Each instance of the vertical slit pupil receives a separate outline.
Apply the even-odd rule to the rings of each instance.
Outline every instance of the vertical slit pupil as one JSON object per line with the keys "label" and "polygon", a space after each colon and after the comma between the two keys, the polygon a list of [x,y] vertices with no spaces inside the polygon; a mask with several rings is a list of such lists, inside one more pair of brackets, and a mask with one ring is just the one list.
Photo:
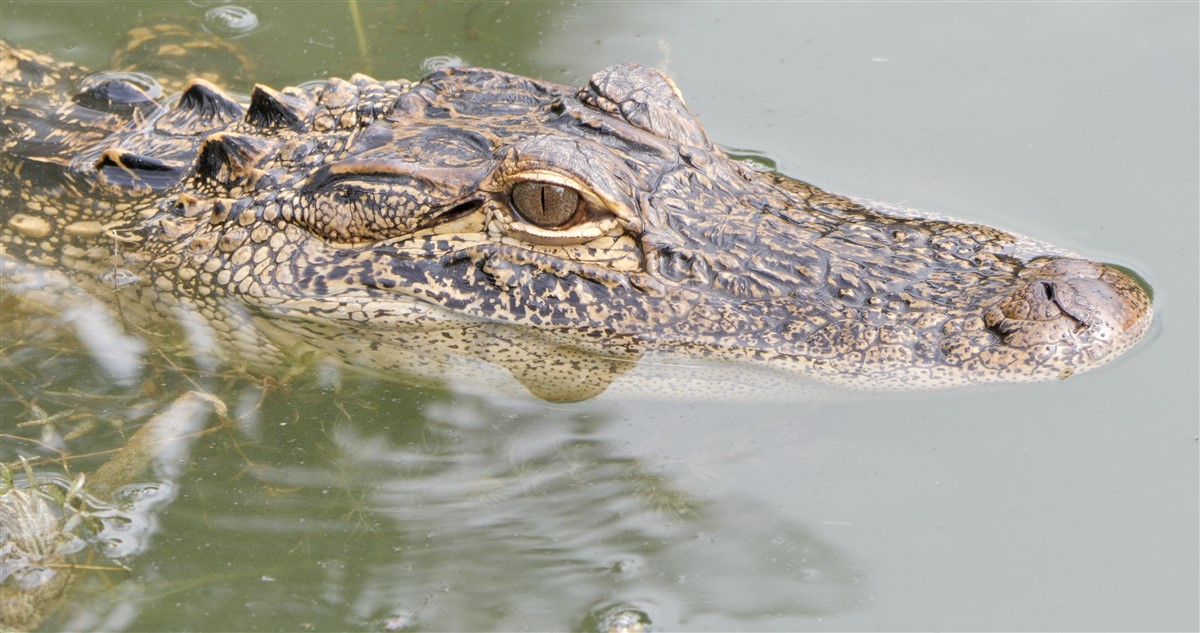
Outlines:
{"label": "vertical slit pupil", "polygon": [[523,218],[531,223],[544,228],[552,228],[564,225],[574,217],[579,206],[580,196],[575,190],[557,185],[528,181],[516,183],[511,192],[511,201],[514,208]]}
{"label": "vertical slit pupil", "polygon": [[1046,301],[1055,301],[1055,294],[1054,285],[1050,282],[1044,281],[1040,283],[1042,291],[1044,297]]}

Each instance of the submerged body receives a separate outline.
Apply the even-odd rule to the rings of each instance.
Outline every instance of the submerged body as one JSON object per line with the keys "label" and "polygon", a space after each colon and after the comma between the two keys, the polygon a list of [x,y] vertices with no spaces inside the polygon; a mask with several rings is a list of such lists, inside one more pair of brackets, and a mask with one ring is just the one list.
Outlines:
{"label": "submerged body", "polygon": [[120,308],[122,319],[181,322],[204,356],[276,357],[300,341],[358,365],[409,375],[507,374],[544,399],[567,400],[594,396],[645,357],[729,361],[826,384],[871,389],[909,389],[1061,378],[1102,365],[1140,341],[1151,321],[1151,298],[1130,275],[1039,242],[980,225],[870,207],[728,158],[711,143],[670,80],[657,71],[629,64],[605,68],[580,89],[476,68],[447,68],[418,81],[379,81],[363,76],[278,91],[259,85],[244,104],[203,79],[192,80],[179,96],[163,97],[151,80],[119,75],[95,75],[4,44],[0,120],[4,133],[2,235],[5,284],[44,288],[46,271],[64,271],[71,284]]}

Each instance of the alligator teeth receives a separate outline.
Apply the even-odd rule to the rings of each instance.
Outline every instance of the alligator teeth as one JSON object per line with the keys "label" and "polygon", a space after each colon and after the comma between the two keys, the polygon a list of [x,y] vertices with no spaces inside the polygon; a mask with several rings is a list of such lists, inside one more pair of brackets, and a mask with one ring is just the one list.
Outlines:
{"label": "alligator teeth", "polygon": [[299,94],[277,91],[258,83],[251,96],[251,102],[245,119],[248,124],[262,128],[286,128],[300,130],[313,106],[310,100]]}

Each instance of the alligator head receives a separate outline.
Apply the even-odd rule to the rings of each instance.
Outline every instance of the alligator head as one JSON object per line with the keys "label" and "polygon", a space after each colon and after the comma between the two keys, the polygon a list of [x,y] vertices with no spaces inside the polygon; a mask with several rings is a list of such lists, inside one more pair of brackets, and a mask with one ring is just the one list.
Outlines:
{"label": "alligator head", "polygon": [[387,370],[438,373],[501,366],[536,394],[551,399],[578,399],[599,393],[645,355],[733,362],[774,368],[818,382],[873,389],[907,389],[1062,378],[1104,364],[1141,339],[1151,319],[1151,301],[1142,286],[1126,273],[1033,240],[984,226],[871,206],[732,160],[714,146],[665,74],[627,63],[602,70],[580,89],[484,69],[447,68],[416,82],[380,82],[361,76],[283,92],[257,87],[247,107],[203,81],[194,81],[173,106],[92,145],[87,174],[106,195],[154,201],[123,227],[148,283],[222,332],[252,324],[278,342],[300,338],[354,362]]}

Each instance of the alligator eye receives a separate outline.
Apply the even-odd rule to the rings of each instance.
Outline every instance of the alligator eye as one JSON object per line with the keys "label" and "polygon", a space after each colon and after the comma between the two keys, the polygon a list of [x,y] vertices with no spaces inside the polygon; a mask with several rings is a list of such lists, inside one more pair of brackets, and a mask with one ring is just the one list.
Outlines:
{"label": "alligator eye", "polygon": [[536,226],[543,228],[553,228],[564,227],[580,216],[582,210],[585,206],[579,193],[573,189],[561,186],[531,181],[521,181],[513,186],[510,194],[512,205],[523,219]]}

